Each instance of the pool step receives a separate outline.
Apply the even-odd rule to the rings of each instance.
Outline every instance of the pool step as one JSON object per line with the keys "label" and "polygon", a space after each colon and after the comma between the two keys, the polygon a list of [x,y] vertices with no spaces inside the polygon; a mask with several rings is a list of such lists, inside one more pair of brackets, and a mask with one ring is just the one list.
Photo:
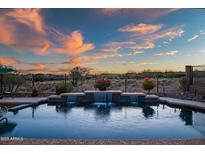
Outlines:
{"label": "pool step", "polygon": [[145,98],[145,102],[158,102],[159,100],[159,96],[155,95],[146,95]]}
{"label": "pool step", "polygon": [[52,103],[50,104],[55,103],[53,104],[57,103],[61,103],[65,102],[65,98],[64,100],[60,95],[52,95],[48,96],[48,102],[49,104]]}
{"label": "pool step", "polygon": [[28,107],[31,107],[35,105],[33,104],[21,104],[23,105],[19,105],[14,107],[9,108],[8,111],[13,112],[20,111],[18,110],[24,109]]}

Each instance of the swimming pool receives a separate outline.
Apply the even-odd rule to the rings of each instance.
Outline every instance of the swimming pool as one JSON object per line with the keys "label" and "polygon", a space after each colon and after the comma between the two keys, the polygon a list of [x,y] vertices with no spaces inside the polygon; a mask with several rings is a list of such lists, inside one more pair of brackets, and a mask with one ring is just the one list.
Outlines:
{"label": "swimming pool", "polygon": [[160,104],[159,106],[113,106],[111,105],[106,107],[93,105],[88,106],[84,106],[54,105],[43,104],[33,108],[30,107],[19,111],[18,113],[9,112],[7,116],[9,123],[0,125],[0,137],[12,137],[35,138],[60,139],[137,139],[200,139],[205,139],[205,113],[195,112],[190,110],[175,108]]}

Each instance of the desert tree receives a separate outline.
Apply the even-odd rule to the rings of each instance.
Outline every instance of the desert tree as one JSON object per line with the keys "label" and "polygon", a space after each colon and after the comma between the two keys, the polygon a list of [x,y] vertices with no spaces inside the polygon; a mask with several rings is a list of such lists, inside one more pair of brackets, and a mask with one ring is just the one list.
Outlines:
{"label": "desert tree", "polygon": [[89,73],[90,69],[83,67],[75,66],[77,67],[72,68],[70,71],[71,82],[73,86],[77,87],[80,81],[82,82],[84,78],[86,75],[87,74]]}

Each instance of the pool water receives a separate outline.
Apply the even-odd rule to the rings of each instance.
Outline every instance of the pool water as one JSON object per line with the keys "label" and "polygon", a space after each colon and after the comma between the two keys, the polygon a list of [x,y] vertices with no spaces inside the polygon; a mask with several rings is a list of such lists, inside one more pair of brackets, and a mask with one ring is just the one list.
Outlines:
{"label": "pool water", "polygon": [[17,113],[8,112],[7,117],[9,121],[7,124],[0,124],[0,137],[15,137],[32,138],[65,139],[138,139],[184,139],[205,138],[205,114],[184,109],[172,108],[165,105],[140,107],[134,106],[113,106],[101,107],[97,106],[77,107],[75,106],[71,107],[67,105],[57,105],[49,106],[45,104],[32,108],[28,108],[21,110]]}

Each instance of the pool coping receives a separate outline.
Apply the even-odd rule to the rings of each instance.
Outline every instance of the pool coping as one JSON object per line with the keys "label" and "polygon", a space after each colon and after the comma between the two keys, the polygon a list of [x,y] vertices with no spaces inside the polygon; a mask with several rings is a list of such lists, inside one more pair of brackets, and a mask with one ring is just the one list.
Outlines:
{"label": "pool coping", "polygon": [[[156,95],[145,95],[145,100],[149,98],[154,98],[158,99],[160,104],[166,104],[166,105],[189,108],[195,110],[200,110],[205,111],[205,103],[196,101],[182,99],[178,99],[170,97],[159,97]],[[11,97],[0,100],[0,105],[11,104],[20,105],[24,104],[29,106],[42,104],[50,100],[50,98],[54,99],[58,96],[59,99],[59,95],[50,95],[52,96],[44,97],[19,97],[13,98]],[[134,93],[136,94],[138,94],[140,97],[142,93]],[[126,93],[122,93],[122,95],[125,95]],[[127,93],[129,94],[133,94],[133,93]],[[69,93],[72,94],[74,93]],[[80,93],[75,93],[78,94]],[[60,96],[61,98],[61,95]]]}
{"label": "pool coping", "polygon": [[168,97],[159,97],[159,101],[164,104],[172,106],[182,107],[189,108],[194,110],[198,110],[205,111],[205,103],[197,101],[193,101],[189,100],[179,99]]}
{"label": "pool coping", "polygon": [[150,140],[72,140],[54,139],[14,139],[8,140],[10,139],[5,140],[0,138],[0,145],[205,145],[205,139],[168,139]]}

